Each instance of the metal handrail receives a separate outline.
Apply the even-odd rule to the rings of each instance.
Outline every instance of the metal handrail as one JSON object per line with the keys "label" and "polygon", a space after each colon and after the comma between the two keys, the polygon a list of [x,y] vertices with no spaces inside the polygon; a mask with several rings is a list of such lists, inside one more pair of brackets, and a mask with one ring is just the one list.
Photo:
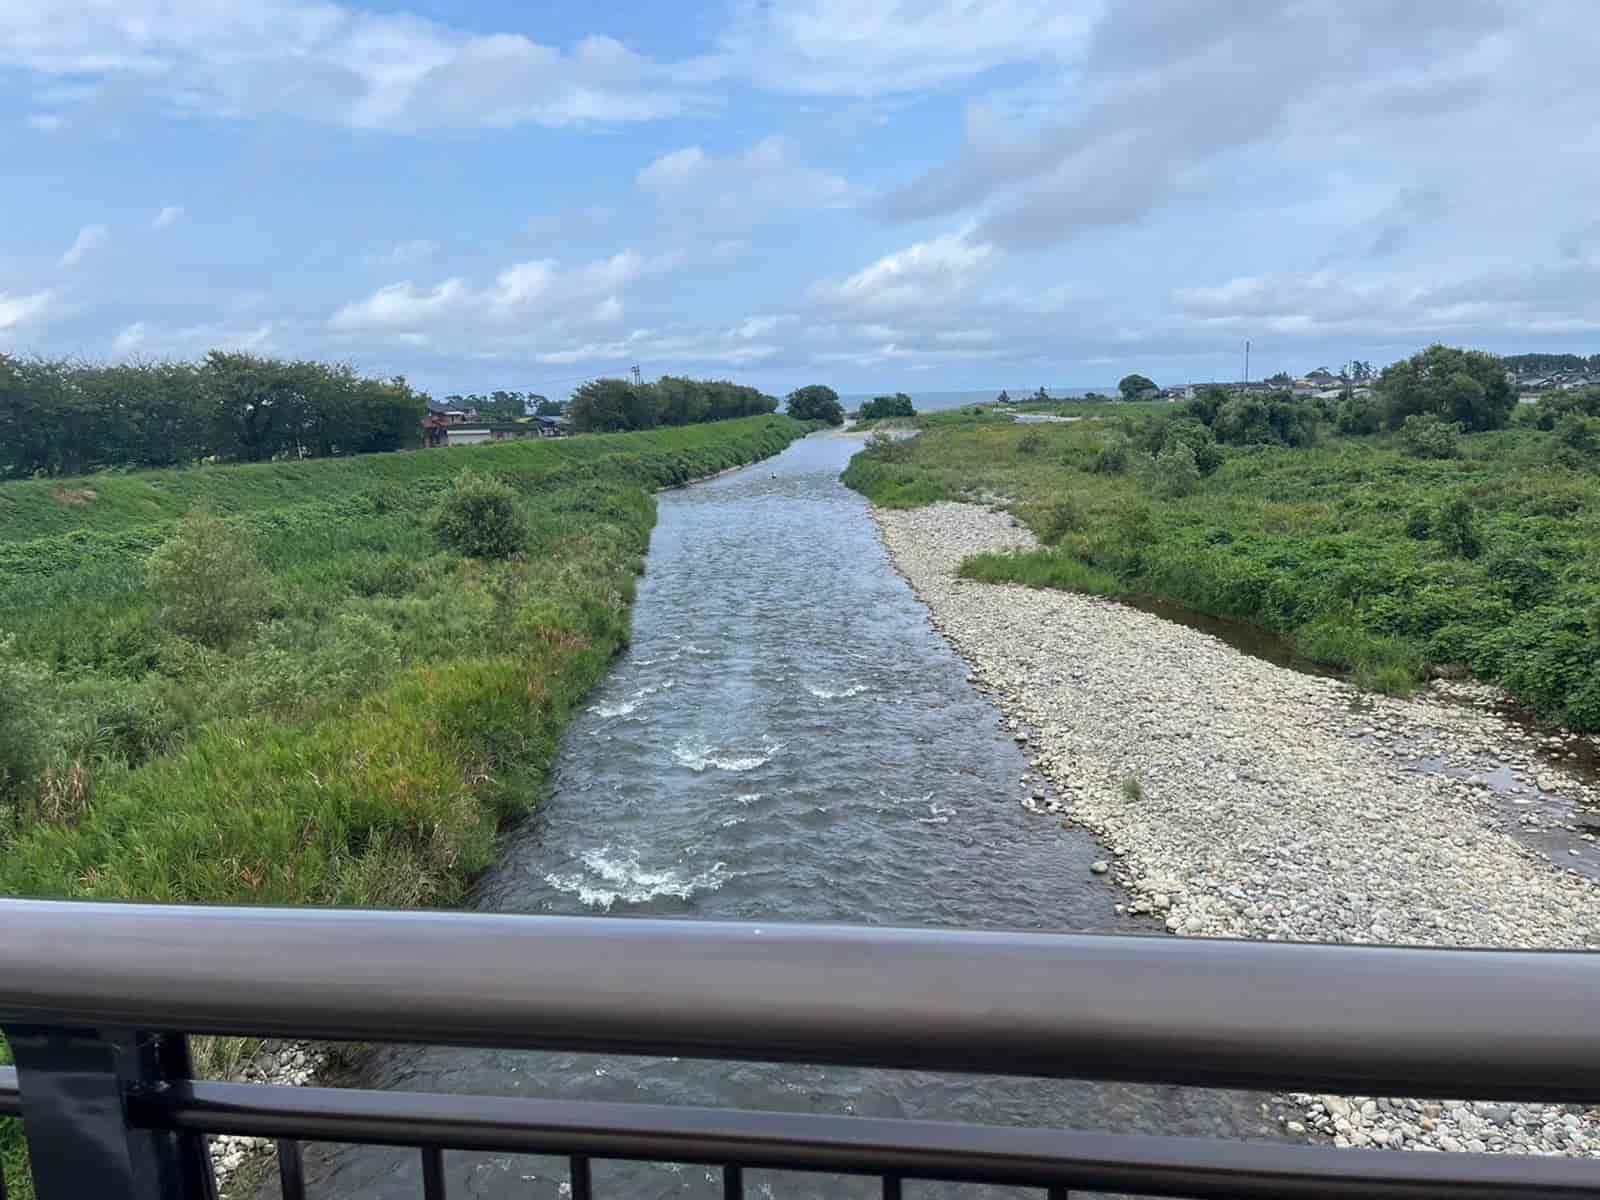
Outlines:
{"label": "metal handrail", "polygon": [[195,1033],[393,1041],[821,1063],[1267,1089],[1587,1102],[1600,1101],[1600,1038],[1593,1037],[1600,955],[1572,952],[1426,949],[1143,937],[416,912],[192,907],[0,900],[0,1023],[180,1030]]}

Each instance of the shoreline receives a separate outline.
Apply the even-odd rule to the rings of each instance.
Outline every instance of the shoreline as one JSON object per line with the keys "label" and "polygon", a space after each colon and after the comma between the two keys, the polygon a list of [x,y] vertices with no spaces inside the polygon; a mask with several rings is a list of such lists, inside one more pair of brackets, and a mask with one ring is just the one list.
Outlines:
{"label": "shoreline", "polygon": [[[906,511],[871,510],[891,562],[927,607],[933,624],[964,660],[1058,800],[1041,805],[1025,790],[1023,806],[1086,827],[1108,848],[1100,868],[1128,894],[1121,908],[1177,935],[1317,941],[1594,949],[1600,942],[1600,885],[1516,836],[1528,824],[1517,813],[1592,797],[1593,790],[1552,762],[1527,764],[1529,736],[1504,718],[1439,700],[1366,696],[1344,682],[1304,674],[1251,657],[1204,633],[1098,597],[958,580],[954,570],[967,554],[1033,542],[1006,514],[973,505],[947,503]],[[1290,1134],[1328,1137],[1341,1145],[1600,1155],[1600,1114],[1546,1105],[1482,1104],[1297,1095],[1290,1099],[1305,1115],[1285,1125]],[[1523,765],[1506,773],[1504,795],[1478,776],[1458,777],[1485,753]],[[1574,832],[1563,857],[1600,858],[1593,836]]]}

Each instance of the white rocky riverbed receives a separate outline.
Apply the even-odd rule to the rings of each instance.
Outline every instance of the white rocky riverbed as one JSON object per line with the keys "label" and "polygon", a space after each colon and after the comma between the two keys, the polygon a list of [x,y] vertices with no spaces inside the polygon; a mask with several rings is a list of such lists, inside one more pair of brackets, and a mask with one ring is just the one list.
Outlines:
{"label": "white rocky riverbed", "polygon": [[[1181,935],[1349,942],[1595,949],[1600,942],[1600,886],[1567,861],[1600,856],[1572,819],[1572,806],[1596,798],[1562,763],[1534,757],[1542,738],[1498,715],[1434,696],[1405,701],[1362,696],[1343,682],[1302,674],[1241,653],[1213,637],[1129,607],[1086,596],[958,580],[955,569],[967,554],[1033,542],[1006,514],[974,505],[942,504],[914,511],[876,513],[892,558],[1025,743],[1039,777],[1024,781],[1022,802],[1044,814],[1060,813],[1098,833],[1110,852],[1100,869],[1128,889],[1125,905]],[[1304,1118],[1288,1131],[1322,1133],[1341,1145],[1600,1156],[1600,1113],[1552,1106],[1297,1095]],[[1517,837],[1532,818],[1559,862]]]}

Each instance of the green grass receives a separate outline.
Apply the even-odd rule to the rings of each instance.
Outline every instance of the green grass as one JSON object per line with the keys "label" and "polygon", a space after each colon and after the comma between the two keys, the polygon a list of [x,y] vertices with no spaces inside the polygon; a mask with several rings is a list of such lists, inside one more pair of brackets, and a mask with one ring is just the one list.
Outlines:
{"label": "green grass", "polygon": [[[1465,670],[1500,685],[1543,718],[1580,730],[1600,730],[1600,471],[1554,460],[1550,435],[1527,427],[1464,436],[1459,460],[1420,461],[1401,454],[1391,436],[1325,437],[1315,448],[1225,447],[1226,460],[1192,495],[1166,500],[1155,491],[1148,466],[1149,424],[1165,414],[1131,412],[1134,406],[1077,406],[1097,413],[1072,424],[1016,425],[1001,417],[953,413],[922,419],[918,438],[866,451],[854,458],[844,479],[877,503],[904,508],[940,500],[997,497],[1050,544],[1034,552],[979,556],[962,566],[967,577],[1112,595],[1146,596],[1262,628],[1289,640],[1304,660],[1349,672],[1362,686],[1404,694],[1436,670]],[[1441,513],[1455,500],[1465,500],[1481,550],[1469,558],[1441,524]],[[1122,475],[1095,473],[1100,444],[1115,435],[1133,438],[1132,468]]]}
{"label": "green grass", "polygon": [[[628,639],[629,609],[656,513],[649,492],[776,453],[809,427],[777,415],[643,433],[287,464],[0,485],[0,661],[0,770],[13,757],[24,774],[0,795],[0,894],[189,902],[400,907],[454,905],[493,856],[498,829],[536,804],[564,725]],[[220,513],[270,572],[271,616],[223,650],[176,637],[144,587],[144,561],[197,501]],[[513,486],[530,528],[529,552],[504,563],[467,559],[437,547],[427,527],[441,495],[461,471],[494,472]],[[15,1196],[27,1197],[20,1133],[0,1128],[0,1152]],[[63,505],[59,491],[96,493]]]}

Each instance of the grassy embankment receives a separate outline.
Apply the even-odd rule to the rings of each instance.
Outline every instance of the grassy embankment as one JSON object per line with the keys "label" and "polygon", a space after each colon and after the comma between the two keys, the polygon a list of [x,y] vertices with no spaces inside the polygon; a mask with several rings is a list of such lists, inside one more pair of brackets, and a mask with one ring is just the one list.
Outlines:
{"label": "grassy embankment", "polygon": [[1434,670],[1464,669],[1500,685],[1544,718],[1578,729],[1600,729],[1600,480],[1595,471],[1553,461],[1550,434],[1526,427],[1464,436],[1457,459],[1422,461],[1401,455],[1393,436],[1325,437],[1315,447],[1229,446],[1222,465],[1184,496],[1167,496],[1148,455],[1135,451],[1123,470],[1107,470],[1103,449],[1112,439],[1137,448],[1151,413],[1128,416],[1117,407],[1067,404],[1058,411],[1085,415],[1075,424],[1017,425],[1004,416],[953,413],[924,418],[918,439],[870,448],[852,462],[845,481],[883,507],[904,507],[997,494],[1047,544],[1035,552],[975,556],[961,568],[967,577],[1116,596],[1148,596],[1287,636],[1306,661],[1348,670],[1361,685],[1403,694]]}
{"label": "grassy embankment", "polygon": [[[776,453],[808,427],[772,416],[650,432],[299,463],[170,471],[0,484],[0,846],[0,894],[231,903],[402,906],[451,906],[490,860],[499,824],[530,809],[568,717],[628,638],[628,611],[656,512],[649,492]],[[146,587],[145,561],[196,504],[223,518],[269,572],[269,617],[234,642],[216,647],[175,635]],[[512,561],[484,562],[439,549],[428,520],[459,472],[491,472],[513,485],[532,531],[529,551]],[[0,1130],[0,1151],[15,1183],[20,1138]]]}

